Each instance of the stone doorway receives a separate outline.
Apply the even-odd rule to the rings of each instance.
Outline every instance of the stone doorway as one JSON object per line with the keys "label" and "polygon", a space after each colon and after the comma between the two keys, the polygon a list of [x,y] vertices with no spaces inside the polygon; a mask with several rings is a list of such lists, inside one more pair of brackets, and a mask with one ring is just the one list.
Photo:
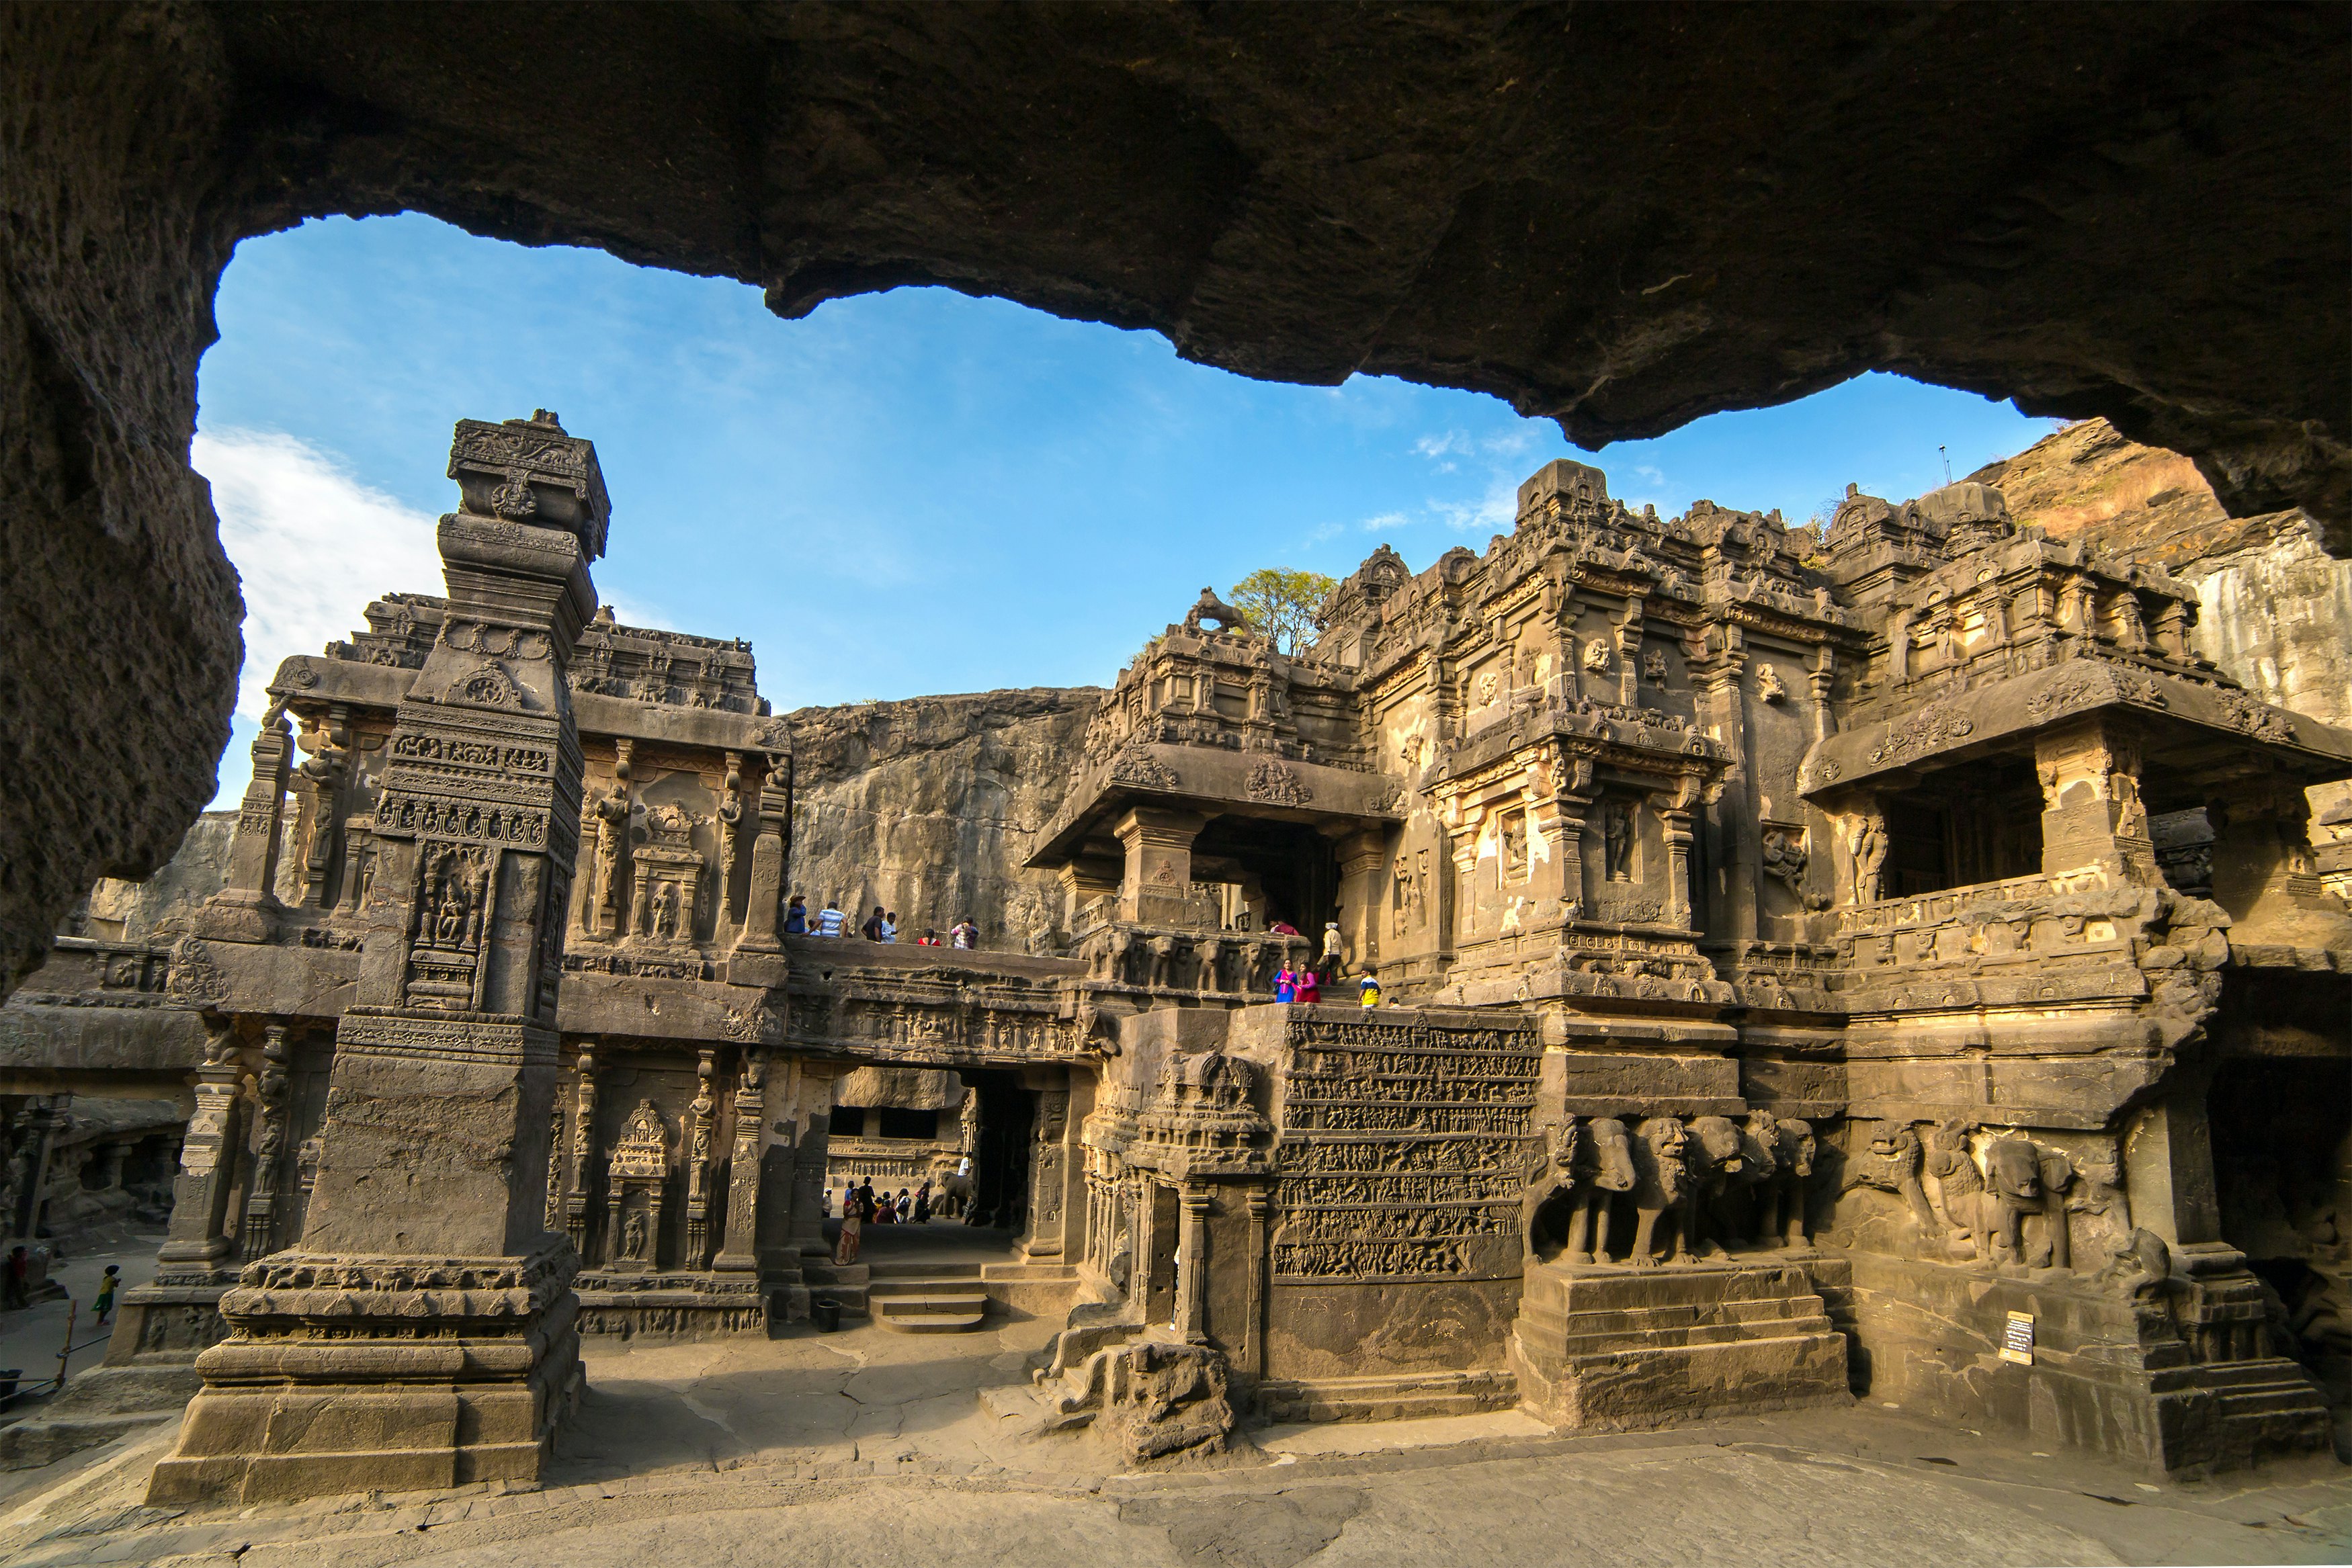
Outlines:
{"label": "stone doorway", "polygon": [[1320,933],[1326,922],[1339,918],[1338,897],[1339,873],[1331,841],[1306,824],[1228,815],[1212,819],[1192,845],[1194,881],[1238,887],[1238,908],[1247,909],[1249,927],[1262,930],[1273,920],[1285,920],[1311,936]]}
{"label": "stone doorway", "polygon": [[1027,1219],[1031,1135],[1035,1113],[1035,1092],[1021,1088],[1017,1074],[1008,1070],[967,1070],[962,1077],[978,1100],[978,1125],[974,1139],[973,1195],[968,1223],[1018,1232]]}

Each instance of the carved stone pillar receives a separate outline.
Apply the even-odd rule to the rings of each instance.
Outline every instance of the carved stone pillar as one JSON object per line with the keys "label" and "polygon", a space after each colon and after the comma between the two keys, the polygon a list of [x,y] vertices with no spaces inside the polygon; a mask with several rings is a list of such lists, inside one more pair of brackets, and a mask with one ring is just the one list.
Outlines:
{"label": "carved stone pillar", "polygon": [[715,1052],[706,1049],[698,1053],[697,1094],[689,1108],[687,1131],[688,1188],[687,1206],[687,1254],[682,1265],[689,1270],[704,1268],[707,1260],[716,1105],[712,1084],[715,1069]]}
{"label": "carved stone pillar", "polygon": [[1191,846],[1205,821],[1197,814],[1181,811],[1138,809],[1125,813],[1114,829],[1125,851],[1119,909],[1121,919],[1149,925],[1176,925],[1184,919],[1192,880]]}
{"label": "carved stone pillar", "polygon": [[1175,1332],[1187,1343],[1206,1343],[1208,1235],[1210,1192],[1205,1185],[1189,1181],[1181,1188],[1179,1233],[1177,1246],[1179,1281],[1174,1323]]}
{"label": "carved stone pillar", "polygon": [[1263,1378],[1266,1365],[1265,1322],[1270,1288],[1270,1186],[1254,1184],[1245,1190],[1244,1198],[1251,1236],[1250,1278],[1247,1312],[1243,1327],[1242,1352],[1237,1363],[1254,1377]]}
{"label": "carved stone pillar", "polygon": [[761,1187],[764,1087],[767,1066],[764,1051],[747,1051],[734,1103],[734,1134],[729,1165],[723,1245],[710,1266],[719,1272],[752,1272],[758,1270],[757,1244],[758,1209]]}
{"label": "carved stone pillar", "polygon": [[788,727],[779,719],[762,736],[766,750],[757,807],[758,820],[751,854],[744,921],[730,967],[730,977],[740,984],[781,984],[785,975],[781,960],[781,906],[785,894],[792,797],[792,768]]}
{"label": "carved stone pillar", "polygon": [[1689,864],[1693,811],[1700,793],[1699,780],[1694,776],[1685,776],[1674,795],[1654,797],[1666,853],[1664,900],[1666,925],[1686,928],[1691,925],[1693,914]]}
{"label": "carved stone pillar", "polygon": [[285,1166],[289,1134],[289,1054],[287,1026],[273,1022],[266,1027],[262,1065],[257,1085],[257,1113],[259,1118],[252,1190],[246,1206],[242,1255],[248,1263],[274,1251],[278,1199]]}
{"label": "carved stone pillar", "polygon": [[1835,653],[1830,645],[1823,643],[1818,647],[1807,668],[1807,682],[1811,699],[1813,736],[1816,743],[1825,741],[1836,732],[1836,721],[1831,700],[1835,671]]}
{"label": "carved stone pillar", "polygon": [[1023,1242],[1023,1255],[1026,1260],[1058,1260],[1066,1255],[1066,1208],[1075,1155],[1069,1091],[1065,1069],[1047,1069],[1054,1082],[1037,1089],[1032,1141],[1026,1234]]}
{"label": "carved stone pillar", "polygon": [[314,1191],[299,1249],[254,1265],[221,1301],[231,1336],[197,1359],[205,1385],[191,1403],[175,1453],[156,1467],[149,1494],[159,1504],[199,1499],[244,1501],[373,1489],[410,1490],[537,1477],[579,1388],[573,1249],[543,1228],[548,1134],[557,1075],[556,995],[580,816],[582,762],[565,670],[595,601],[587,564],[603,551],[608,506],[593,449],[543,413],[501,424],[459,422],[450,459],[463,503],[437,529],[449,601],[442,632],[398,706],[373,831],[385,853],[367,904],[356,999],[340,1020]]}
{"label": "carved stone pillar", "polygon": [[1387,863],[1386,833],[1370,830],[1347,838],[1339,845],[1340,916],[1349,963],[1358,974],[1375,968],[1379,958],[1378,915],[1381,905],[1381,892]]}
{"label": "carved stone pillar", "polygon": [[271,934],[271,914],[280,906],[274,891],[278,869],[284,800],[289,780],[291,737],[281,708],[274,706],[266,713],[250,749],[252,775],[242,800],[231,842],[226,885],[200,909],[194,924],[200,936],[224,940],[263,941]]}
{"label": "carved stone pillar", "polygon": [[334,704],[310,749],[313,753],[292,770],[289,782],[300,801],[296,839],[300,847],[300,904],[307,908],[328,908],[328,890],[341,858],[340,834],[349,760],[347,709]]}
{"label": "carved stone pillar", "polygon": [[576,1061],[576,1086],[572,1121],[568,1182],[564,1210],[564,1228],[568,1240],[577,1255],[584,1259],[588,1250],[595,1145],[594,1131],[597,1100],[595,1042],[583,1041]]}
{"label": "carved stone pillar", "polygon": [[2095,718],[2035,736],[2035,761],[2045,801],[2042,824],[2043,873],[2053,876],[2097,865],[2113,880],[2147,884],[2159,879],[2138,786],[2140,758],[2137,737],[2126,724]]}
{"label": "carved stone pillar", "polygon": [[57,1103],[68,1097],[58,1096],[50,1100],[35,1099],[24,1114],[18,1141],[24,1163],[24,1177],[10,1194],[12,1205],[10,1238],[29,1239],[37,1236],[52,1160],[58,1115]]}
{"label": "carved stone pillar", "polygon": [[2326,890],[2310,842],[2308,794],[2299,779],[2260,776],[2243,780],[2209,801],[2206,813],[2215,831],[2211,897],[2232,916],[2231,940],[2241,943],[2269,943],[2318,948],[2352,946],[2352,923],[2336,899]]}

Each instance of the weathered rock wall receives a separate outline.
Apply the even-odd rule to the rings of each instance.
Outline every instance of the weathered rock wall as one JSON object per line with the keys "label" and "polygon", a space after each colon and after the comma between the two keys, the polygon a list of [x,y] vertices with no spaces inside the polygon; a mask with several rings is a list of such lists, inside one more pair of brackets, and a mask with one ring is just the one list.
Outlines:
{"label": "weathered rock wall", "polygon": [[980,927],[983,946],[1031,950],[1052,944],[1061,918],[1061,893],[1052,874],[1021,870],[1034,837],[1057,807],[1090,715],[1105,695],[1099,688],[1033,688],[799,710],[790,715],[795,751],[795,803],[790,880],[815,911],[830,897],[854,915],[879,904],[899,913],[902,942],[913,942],[928,925],[941,933],[968,914]]}
{"label": "weathered rock wall", "polygon": [[81,935],[130,941],[142,940],[154,934],[159,922],[187,915],[227,885],[229,851],[238,816],[235,810],[204,812],[194,823],[171,859],[152,876],[141,881],[102,877],[92,889],[86,907]]}

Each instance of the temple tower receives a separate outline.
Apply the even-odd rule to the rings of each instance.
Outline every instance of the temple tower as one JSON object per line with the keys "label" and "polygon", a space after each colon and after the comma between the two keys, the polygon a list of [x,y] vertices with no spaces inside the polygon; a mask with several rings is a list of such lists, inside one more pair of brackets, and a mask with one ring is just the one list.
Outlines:
{"label": "temple tower", "polygon": [[587,565],[603,553],[609,507],[593,450],[542,410],[528,420],[458,423],[448,468],[462,501],[437,530],[450,601],[446,624],[400,703],[373,831],[382,857],[362,915],[365,931],[356,998],[340,1020],[315,1188],[298,1247],[249,1263],[220,1304],[231,1335],[197,1360],[205,1385],[191,1405],[178,1449],[154,1471],[152,1499],[247,1500],[373,1489],[405,1490],[535,1477],[580,1387],[572,1243],[546,1226],[545,1186],[557,1070],[556,998],[581,814],[582,759],[565,674],[577,638],[597,604]]}

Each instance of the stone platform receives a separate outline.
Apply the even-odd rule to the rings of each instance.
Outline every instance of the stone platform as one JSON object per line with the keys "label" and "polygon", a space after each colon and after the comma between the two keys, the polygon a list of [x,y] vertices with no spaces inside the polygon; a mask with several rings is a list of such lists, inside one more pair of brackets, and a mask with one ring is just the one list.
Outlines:
{"label": "stone platform", "polygon": [[1522,1309],[1509,1345],[1522,1406],[1560,1429],[1598,1431],[1642,1429],[1697,1417],[1849,1404],[1846,1339],[1835,1328],[1807,1267],[1798,1261],[1735,1260],[1647,1268],[1537,1265],[1528,1270]]}
{"label": "stone platform", "polygon": [[[1971,1427],[2003,1427],[2042,1442],[2092,1448],[2156,1470],[2186,1475],[2242,1467],[2268,1455],[2326,1449],[2330,1417],[2322,1390],[2294,1362],[2268,1353],[2258,1335],[2219,1331],[2256,1291],[2250,1280],[2207,1283],[2190,1274],[2168,1291],[2130,1294],[2089,1277],[2059,1270],[1991,1271],[1856,1251],[1850,1255],[1855,1314],[1872,1348],[1868,1370],[1872,1397]],[[2030,1315],[2035,1333],[2031,1364],[2001,1359],[2001,1334],[2011,1312]]]}

